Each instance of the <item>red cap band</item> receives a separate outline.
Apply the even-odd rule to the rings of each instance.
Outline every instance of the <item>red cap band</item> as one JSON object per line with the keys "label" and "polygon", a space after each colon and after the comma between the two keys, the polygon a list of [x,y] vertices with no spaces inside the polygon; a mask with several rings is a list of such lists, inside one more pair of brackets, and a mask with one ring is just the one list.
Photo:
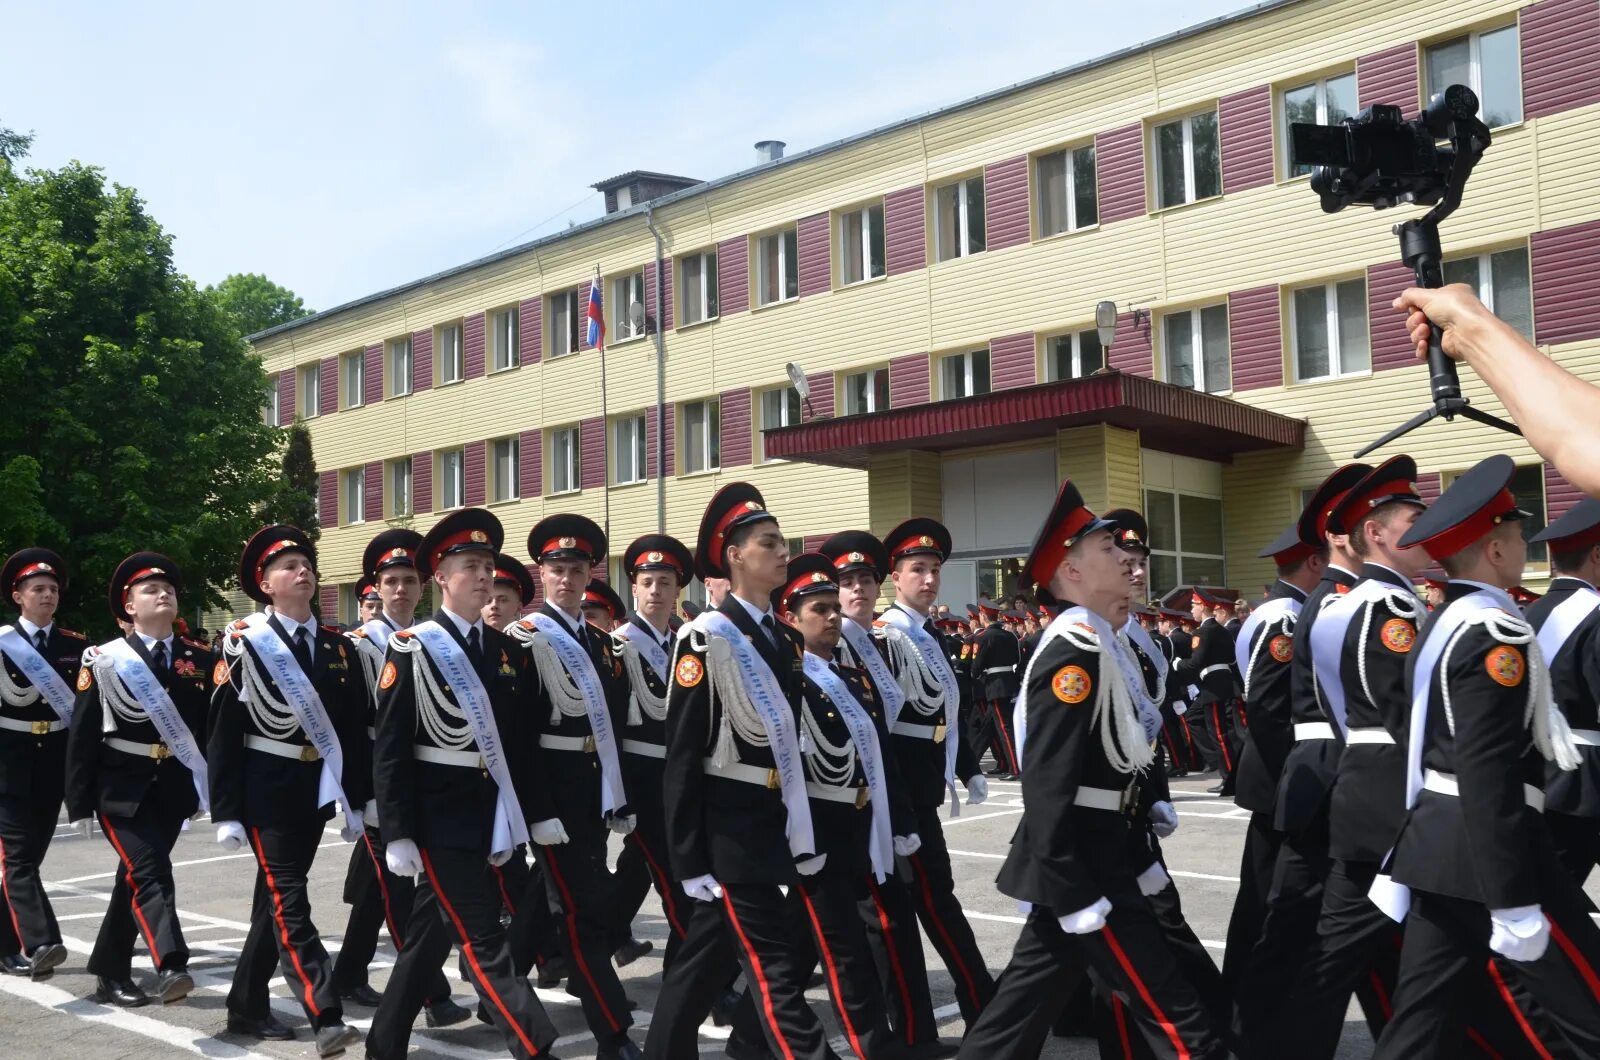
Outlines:
{"label": "red cap band", "polygon": [[288,549],[302,547],[299,542],[286,538],[275,542],[263,550],[256,567],[256,579],[259,581],[263,574],[266,566],[281,553]]}
{"label": "red cap band", "polygon": [[405,548],[395,548],[383,554],[377,561],[376,566],[381,566],[395,560],[407,560],[412,559],[411,552]]}
{"label": "red cap band", "polygon": [[801,590],[818,586],[824,586],[830,590],[837,591],[839,586],[822,571],[813,571],[791,581],[784,588],[781,595],[784,610],[789,610],[788,604],[791,598]]}
{"label": "red cap band", "polygon": [[488,534],[480,529],[471,529],[459,532],[440,541],[434,548],[431,565],[435,571],[443,557],[452,550],[468,544],[480,545],[487,549],[493,547]]}
{"label": "red cap band", "polygon": [[13,579],[13,587],[29,577],[41,574],[47,574],[58,577],[57,573],[49,563],[37,562],[21,569]]}
{"label": "red cap band", "polygon": [[560,550],[571,551],[579,551],[589,557],[594,558],[595,551],[587,540],[572,536],[555,537],[544,543],[539,552],[541,557],[547,553]]}
{"label": "red cap band", "polygon": [[721,570],[725,561],[724,556],[727,535],[734,522],[756,512],[765,514],[765,510],[755,501],[747,501],[735,507],[723,516],[718,522],[711,538],[712,551],[716,568]]}
{"label": "red cap band", "polygon": [[1462,522],[1430,538],[1417,542],[1435,560],[1453,555],[1471,544],[1505,521],[1505,516],[1517,511],[1517,502],[1509,490],[1501,489],[1484,507]]}
{"label": "red cap band", "polygon": [[1051,576],[1062,561],[1082,530],[1093,522],[1096,517],[1089,509],[1081,507],[1065,513],[1061,522],[1047,535],[1047,539],[1041,546],[1031,569],[1026,573],[1038,584],[1047,584]]}

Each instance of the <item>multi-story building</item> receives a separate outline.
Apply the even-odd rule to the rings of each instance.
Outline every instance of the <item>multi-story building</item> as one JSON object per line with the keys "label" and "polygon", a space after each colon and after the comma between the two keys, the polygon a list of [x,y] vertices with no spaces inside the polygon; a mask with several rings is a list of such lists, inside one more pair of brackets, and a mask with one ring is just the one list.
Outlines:
{"label": "multi-story building", "polygon": [[[1288,156],[1288,122],[1333,122],[1377,101],[1416,111],[1431,90],[1458,81],[1476,89],[1495,140],[1445,231],[1446,278],[1473,283],[1494,309],[1581,377],[1600,378],[1600,6],[1593,0],[1304,0],[1274,3],[790,157],[783,156],[706,183],[639,172],[602,183],[608,212],[595,221],[255,336],[273,382],[268,418],[309,423],[320,473],[325,608],[348,618],[363,543],[386,521],[408,519],[420,528],[458,504],[494,507],[518,556],[530,526],[547,512],[579,511],[608,526],[613,556],[659,523],[690,542],[707,497],[733,478],[757,482],[798,547],[844,528],[886,529],[911,514],[940,516],[955,533],[944,596],[953,603],[1005,592],[1061,477],[1072,476],[1093,507],[1138,505],[1151,520],[1156,588],[1196,581],[1233,584],[1253,595],[1271,574],[1257,555],[1330,468],[1428,402],[1426,378],[1389,303],[1408,281],[1389,225],[1411,211],[1325,213]],[[1428,493],[1491,451],[1514,454],[1523,504],[1549,519],[1573,502],[1574,492],[1519,439],[1463,422],[1432,424],[1406,439]],[[604,362],[584,336],[588,289],[598,264],[608,327]],[[1464,389],[1481,408],[1503,411],[1469,373]],[[1109,343],[1095,327],[1098,304],[1115,304]],[[664,403],[657,407],[657,351],[664,355]],[[805,375],[805,401],[790,381],[790,363]],[[1542,580],[1544,559],[1535,551],[1529,583]]]}

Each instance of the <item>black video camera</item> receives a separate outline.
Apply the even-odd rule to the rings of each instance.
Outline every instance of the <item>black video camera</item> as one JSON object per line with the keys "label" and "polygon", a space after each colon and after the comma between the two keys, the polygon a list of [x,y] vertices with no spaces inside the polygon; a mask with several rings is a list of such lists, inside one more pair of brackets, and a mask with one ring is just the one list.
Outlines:
{"label": "black video camera", "polygon": [[1323,211],[1332,213],[1354,203],[1380,209],[1403,204],[1431,206],[1445,198],[1458,155],[1457,142],[1471,140],[1468,152],[1479,156],[1490,141],[1489,130],[1476,118],[1479,102],[1474,92],[1464,85],[1452,85],[1431,97],[1427,109],[1411,120],[1404,120],[1399,107],[1375,104],[1336,126],[1293,123],[1291,152],[1294,164],[1312,166],[1311,187],[1319,195]]}

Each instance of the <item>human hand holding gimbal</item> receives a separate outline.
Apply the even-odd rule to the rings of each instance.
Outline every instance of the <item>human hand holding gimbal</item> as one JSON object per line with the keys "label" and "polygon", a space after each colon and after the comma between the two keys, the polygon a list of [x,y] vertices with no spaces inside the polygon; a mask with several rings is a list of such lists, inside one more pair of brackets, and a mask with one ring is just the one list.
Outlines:
{"label": "human hand holding gimbal", "polygon": [[1469,361],[1469,352],[1480,349],[1490,335],[1525,342],[1517,332],[1492,314],[1467,284],[1453,284],[1437,289],[1415,287],[1407,290],[1394,300],[1392,307],[1407,311],[1406,326],[1419,360],[1427,361],[1431,323],[1442,330],[1442,348],[1447,355],[1458,361]]}

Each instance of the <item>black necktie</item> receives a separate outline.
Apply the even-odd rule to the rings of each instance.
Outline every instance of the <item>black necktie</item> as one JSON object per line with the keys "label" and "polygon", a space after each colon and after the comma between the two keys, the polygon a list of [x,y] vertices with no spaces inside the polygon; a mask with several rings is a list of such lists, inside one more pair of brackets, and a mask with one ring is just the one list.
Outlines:
{"label": "black necktie", "polygon": [[580,622],[574,632],[574,638],[587,654],[590,647],[586,627],[588,622]]}
{"label": "black necktie", "polygon": [[162,683],[166,682],[168,674],[168,657],[165,642],[158,640],[153,646],[151,653],[154,673]]}
{"label": "black necktie", "polygon": [[839,666],[836,662],[829,662],[829,668],[836,677],[843,677],[842,672]]}
{"label": "black necktie", "polygon": [[483,659],[479,628],[475,625],[469,628],[468,641],[468,651],[474,665],[481,666]]}
{"label": "black necktie", "polygon": [[770,613],[763,617],[760,624],[775,648],[781,646],[777,633],[775,621]]}
{"label": "black necktie", "polygon": [[42,655],[46,654],[48,642],[48,637],[45,630],[41,628],[36,630],[33,638],[37,651]]}
{"label": "black necktie", "polygon": [[312,658],[311,649],[303,626],[298,626],[293,636],[292,651],[306,673],[310,675],[312,668]]}
{"label": "black necktie", "polygon": [[939,635],[931,619],[924,621],[923,630],[937,643],[939,639]]}

